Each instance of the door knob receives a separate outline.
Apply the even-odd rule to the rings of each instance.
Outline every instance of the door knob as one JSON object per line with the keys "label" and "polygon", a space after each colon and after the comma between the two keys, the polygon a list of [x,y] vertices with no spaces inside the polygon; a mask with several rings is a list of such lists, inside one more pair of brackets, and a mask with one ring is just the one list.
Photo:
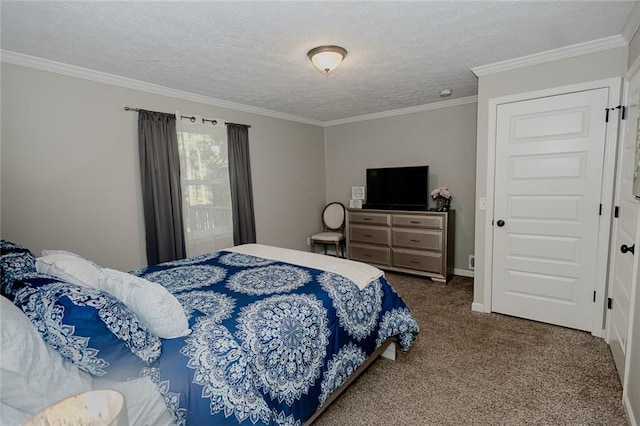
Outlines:
{"label": "door knob", "polygon": [[505,225],[505,221],[500,219],[500,221],[499,219],[496,223],[498,227],[503,227]]}
{"label": "door knob", "polygon": [[628,252],[629,252],[633,255],[634,254],[635,244],[628,247],[628,246],[623,244],[620,248],[621,252],[624,254]]}

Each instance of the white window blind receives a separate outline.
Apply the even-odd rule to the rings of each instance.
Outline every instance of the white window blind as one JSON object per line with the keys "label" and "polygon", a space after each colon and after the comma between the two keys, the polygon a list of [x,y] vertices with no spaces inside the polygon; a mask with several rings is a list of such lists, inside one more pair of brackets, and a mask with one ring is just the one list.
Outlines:
{"label": "white window blind", "polygon": [[188,117],[180,119],[181,115],[177,113],[177,132],[180,158],[185,234],[187,257],[211,252],[233,246],[233,228],[228,163],[228,151],[226,127],[222,120],[217,120],[217,125],[208,120],[203,122],[201,117],[195,116],[195,122],[191,122]]}

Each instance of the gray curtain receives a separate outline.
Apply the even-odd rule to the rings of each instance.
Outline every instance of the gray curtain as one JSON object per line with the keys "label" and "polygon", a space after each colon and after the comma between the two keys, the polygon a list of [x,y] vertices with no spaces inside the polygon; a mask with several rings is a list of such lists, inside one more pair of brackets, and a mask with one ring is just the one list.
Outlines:
{"label": "gray curtain", "polygon": [[234,245],[256,243],[255,221],[250,166],[249,149],[248,126],[239,124],[227,123],[230,183],[234,233]]}
{"label": "gray curtain", "polygon": [[186,253],[183,226],[182,201],[180,178],[180,163],[177,139],[175,115],[170,114],[140,110],[138,120],[139,151],[146,236],[146,245],[148,266],[164,262],[185,258]]}

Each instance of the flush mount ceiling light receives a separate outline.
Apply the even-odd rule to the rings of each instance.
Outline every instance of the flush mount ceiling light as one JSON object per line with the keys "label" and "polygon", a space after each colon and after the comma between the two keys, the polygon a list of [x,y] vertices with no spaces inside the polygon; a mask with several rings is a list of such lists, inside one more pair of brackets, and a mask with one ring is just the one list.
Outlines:
{"label": "flush mount ceiling light", "polygon": [[452,95],[452,90],[450,89],[444,89],[440,91],[440,97],[448,97]]}
{"label": "flush mount ceiling light", "polygon": [[327,45],[325,46],[321,46],[311,49],[308,53],[308,57],[316,67],[327,74],[338,66],[343,61],[347,54],[347,50],[339,46],[331,45]]}

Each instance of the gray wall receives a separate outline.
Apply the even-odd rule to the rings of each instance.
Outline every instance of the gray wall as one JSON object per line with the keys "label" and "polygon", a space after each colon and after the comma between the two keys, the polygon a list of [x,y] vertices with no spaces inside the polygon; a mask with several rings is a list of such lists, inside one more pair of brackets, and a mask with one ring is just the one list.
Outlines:
{"label": "gray wall", "polygon": [[640,37],[638,36],[638,32],[636,32],[636,34],[632,39],[629,45],[628,67],[631,67],[635,61],[636,60],[640,57]]}
{"label": "gray wall", "polygon": [[[629,54],[627,64],[629,68],[633,65],[636,60],[640,57],[640,33],[637,29],[636,32],[632,38],[629,43]],[[640,9],[640,2],[636,2],[635,10]],[[640,13],[632,13],[631,17],[632,16],[637,18]],[[638,24],[636,21],[636,25]]]}
{"label": "gray wall", "polygon": [[137,143],[137,113],[123,111],[124,105],[166,112],[180,111],[252,125],[249,135],[258,243],[307,250],[306,237],[322,229],[319,214],[325,202],[324,128],[211,106],[8,64],[2,63],[1,88],[2,97],[1,206],[1,237],[24,244],[38,254],[42,248],[66,249],[77,252],[105,266],[125,270],[145,266],[146,260]]}
{"label": "gray wall", "polygon": [[[627,46],[594,53],[518,69],[479,77],[478,94],[476,180],[476,200],[487,195],[488,110],[489,99],[497,97],[596,80],[624,75],[627,63]],[[486,212],[476,208],[475,227],[475,250],[476,256],[474,286],[474,304],[484,304],[484,269],[485,225],[491,218],[486,217]]]}
{"label": "gray wall", "polygon": [[439,186],[447,186],[453,195],[452,208],[456,210],[455,239],[455,269],[468,269],[468,255],[473,254],[474,228],[474,199],[476,140],[476,102],[403,115],[328,127],[325,132],[326,152],[327,201],[340,201],[348,205],[352,186],[365,186],[365,168],[419,165],[430,165],[429,190]]}

